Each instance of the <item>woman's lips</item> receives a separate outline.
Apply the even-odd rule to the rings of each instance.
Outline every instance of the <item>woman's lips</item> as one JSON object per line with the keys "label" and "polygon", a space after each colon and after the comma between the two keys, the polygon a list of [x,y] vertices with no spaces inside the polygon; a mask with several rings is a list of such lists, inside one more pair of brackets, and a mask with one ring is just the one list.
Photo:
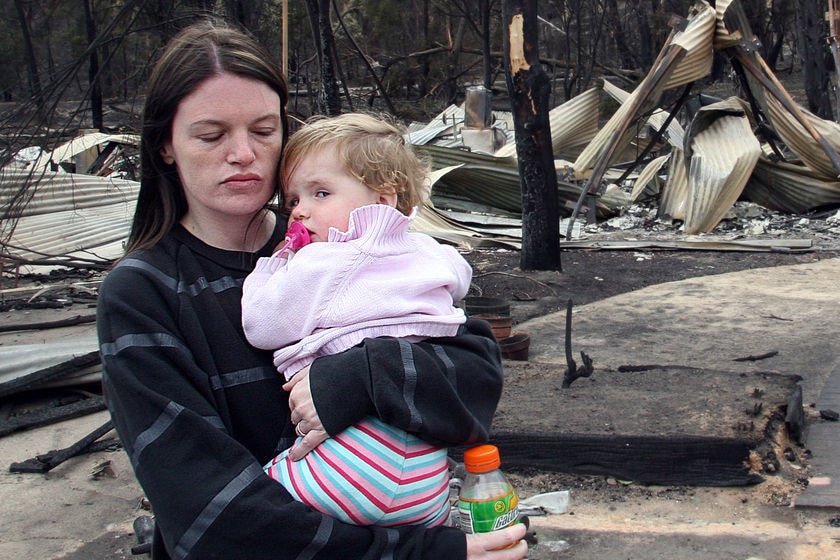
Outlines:
{"label": "woman's lips", "polygon": [[260,175],[256,174],[236,174],[225,179],[224,184],[228,186],[242,188],[252,186],[254,183],[261,182],[262,179]]}

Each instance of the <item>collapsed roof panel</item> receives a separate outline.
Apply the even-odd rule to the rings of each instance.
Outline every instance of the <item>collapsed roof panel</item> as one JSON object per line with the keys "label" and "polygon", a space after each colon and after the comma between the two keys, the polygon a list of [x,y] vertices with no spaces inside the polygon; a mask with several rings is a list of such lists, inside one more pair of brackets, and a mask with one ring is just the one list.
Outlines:
{"label": "collapsed roof panel", "polygon": [[687,141],[691,150],[686,152],[688,159],[688,198],[686,207],[685,230],[689,234],[712,231],[729,209],[738,199],[761,153],[761,146],[751,131],[749,121],[737,100],[730,100],[703,108],[701,112],[714,114],[714,118],[695,119],[694,124],[703,123],[703,129],[693,125]]}
{"label": "collapsed roof panel", "polygon": [[712,37],[715,21],[715,11],[707,5],[698,4],[689,18],[684,30],[673,33],[662,50],[652,69],[618,109],[574,163],[575,177],[581,179],[590,175],[590,192],[595,192],[599,188],[604,169],[609,165],[616,163],[615,155],[621,153],[621,149],[632,141],[634,134],[632,124],[639,116],[653,111],[657,106],[663,90],[696,80],[708,74],[713,56]]}
{"label": "collapsed roof panel", "polygon": [[794,214],[802,214],[822,206],[840,205],[840,182],[827,180],[812,170],[803,166],[782,162],[774,162],[767,158],[760,158],[744,190],[744,198],[769,209]]}
{"label": "collapsed roof panel", "polygon": [[[579,95],[550,110],[549,117],[553,153],[558,157],[570,159],[577,156],[580,152],[595,136],[598,130],[598,120],[601,97],[599,88],[590,88]],[[516,157],[515,142],[510,141],[493,153],[497,157]]]}
{"label": "collapsed roof panel", "polygon": [[[127,237],[139,189],[139,182],[121,178],[112,166],[115,148],[139,145],[139,136],[93,132],[81,135],[49,152],[39,151],[27,161],[18,159],[0,171],[0,256],[15,263],[92,266],[105,267],[121,256],[124,241]],[[94,161],[98,174],[67,172],[66,168],[75,169],[77,162],[84,162],[87,170]]]}
{"label": "collapsed roof panel", "polygon": [[[123,241],[127,238],[140,183],[122,179],[81,174],[45,171],[42,175],[34,177],[28,172],[6,168],[0,172],[0,208],[3,218],[0,228],[0,248],[6,257],[21,262],[41,261],[54,258],[57,262],[79,262],[107,264],[122,255]],[[25,196],[20,195],[21,189],[25,189]]]}
{"label": "collapsed roof panel", "polygon": [[[775,130],[784,142],[802,161],[808,167],[816,171],[826,180],[833,181],[837,179],[840,172],[819,142],[797,119],[793,114],[785,108],[779,100],[769,95],[766,99],[766,110]],[[809,124],[828,144],[835,153],[840,151],[840,125],[834,122],[819,118],[803,108],[799,108],[802,114]]]}

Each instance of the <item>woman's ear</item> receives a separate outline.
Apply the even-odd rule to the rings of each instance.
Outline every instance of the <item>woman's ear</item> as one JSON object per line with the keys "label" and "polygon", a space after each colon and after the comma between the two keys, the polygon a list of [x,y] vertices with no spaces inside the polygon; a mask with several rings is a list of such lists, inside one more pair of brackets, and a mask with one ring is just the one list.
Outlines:
{"label": "woman's ear", "polygon": [[167,141],[161,149],[160,152],[162,159],[167,165],[171,165],[175,163],[174,155],[172,149],[171,143]]}
{"label": "woman's ear", "polygon": [[389,184],[384,184],[382,190],[378,191],[378,203],[388,205],[392,207],[396,207],[398,198],[395,188]]}

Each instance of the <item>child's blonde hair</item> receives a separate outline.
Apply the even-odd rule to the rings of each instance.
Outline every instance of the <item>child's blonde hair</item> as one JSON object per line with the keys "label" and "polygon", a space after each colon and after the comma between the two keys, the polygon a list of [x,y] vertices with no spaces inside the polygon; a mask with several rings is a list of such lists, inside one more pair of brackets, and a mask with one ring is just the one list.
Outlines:
{"label": "child's blonde hair", "polygon": [[362,113],[348,113],[333,117],[315,116],[293,134],[284,148],[279,170],[281,188],[285,185],[298,163],[309,154],[329,146],[335,148],[337,156],[350,173],[372,190],[386,193],[391,186],[397,194],[396,208],[407,216],[415,206],[421,206],[428,198],[427,174],[428,166],[404,139],[402,127],[386,120]]}

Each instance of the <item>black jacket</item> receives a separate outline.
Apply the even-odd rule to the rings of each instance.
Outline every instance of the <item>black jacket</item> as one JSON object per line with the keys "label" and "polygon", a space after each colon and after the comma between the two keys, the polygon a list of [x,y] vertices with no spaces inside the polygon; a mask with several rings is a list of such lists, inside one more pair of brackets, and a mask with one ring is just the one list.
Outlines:
{"label": "black jacket", "polygon": [[[240,317],[241,285],[258,257],[267,256],[282,236],[279,228],[264,249],[254,255],[210,248],[178,226],[154,248],[127,255],[105,278],[99,296],[97,324],[104,370],[103,383],[108,406],[139,481],[153,507],[157,529],[153,557],[206,559],[359,558],[465,559],[465,536],[455,529],[357,527],[338,522],[292,500],[283,487],[263,473],[262,466],[280,450],[292,445],[295,435],[281,378],[273,367],[271,353],[251,347],[245,340]],[[310,370],[310,384],[317,410],[328,433],[336,434],[370,413],[401,429],[420,425],[417,434],[435,445],[458,446],[486,441],[503,383],[499,350],[486,323],[469,319],[459,336],[409,345],[407,354],[395,338],[370,339],[348,351],[316,360]]]}

